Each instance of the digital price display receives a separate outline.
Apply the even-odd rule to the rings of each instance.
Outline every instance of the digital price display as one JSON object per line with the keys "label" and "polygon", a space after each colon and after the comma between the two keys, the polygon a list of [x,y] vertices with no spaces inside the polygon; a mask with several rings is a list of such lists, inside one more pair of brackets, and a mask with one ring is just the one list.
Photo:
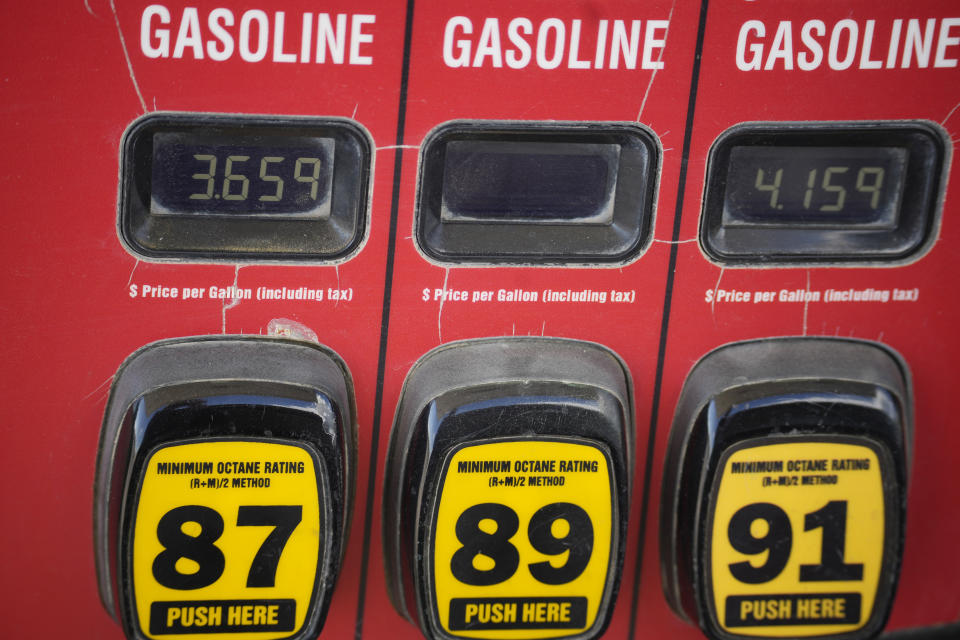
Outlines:
{"label": "digital price display", "polygon": [[220,337],[167,340],[149,345],[128,358],[116,376],[101,435],[95,502],[95,533],[98,577],[103,605],[119,621],[130,638],[159,640],[163,638],[273,640],[314,638],[321,629],[343,557],[355,466],[355,411],[349,374],[338,356],[320,345],[281,339]]}
{"label": "digital price display", "polygon": [[207,215],[315,218],[330,217],[334,142],[331,138],[256,137],[255,144],[239,145],[226,144],[222,137],[177,133],[155,133],[153,147],[151,212],[158,215]]}
{"label": "digital price display", "polygon": [[455,121],[439,126],[428,135],[421,148],[421,165],[415,232],[418,248],[427,258],[442,263],[474,263],[522,265],[624,263],[636,258],[650,244],[661,158],[659,141],[650,130],[635,123],[596,123]]}
{"label": "digital price display", "polygon": [[550,221],[573,221],[609,223],[612,219],[619,146],[606,144],[481,141],[453,141],[447,144],[445,157],[442,211],[443,220],[507,220],[519,223],[540,223]]}
{"label": "digital price display", "polygon": [[794,338],[735,343],[712,351],[694,367],[682,392],[668,446],[661,511],[661,559],[665,593],[673,609],[698,625],[713,640],[744,638],[872,638],[880,632],[888,616],[899,571],[905,513],[912,408],[906,370],[898,355],[873,343],[837,339]]}
{"label": "digital price display", "polygon": [[338,262],[350,257],[361,247],[368,230],[369,186],[374,145],[366,131],[352,120],[330,118],[243,116],[204,114],[153,113],[136,120],[127,131],[122,144],[121,191],[118,231],[125,246],[139,257],[155,260],[230,261],[285,261]]}
{"label": "digital price display", "polygon": [[624,365],[614,354],[596,344],[546,338],[508,338],[469,341],[442,346],[420,359],[408,375],[390,442],[384,498],[384,538],[390,596],[399,613],[420,624],[426,637],[499,639],[598,638],[607,626],[618,589],[624,551],[632,467],[632,393]]}
{"label": "digital price display", "polygon": [[710,154],[700,240],[706,254],[719,263],[740,266],[771,264],[899,262],[915,258],[931,245],[938,228],[944,169],[950,146],[940,125],[924,122],[867,122],[863,123],[769,123],[740,125],[722,134],[714,144]]}
{"label": "digital price display", "polygon": [[773,225],[846,226],[892,228],[896,226],[902,192],[907,152],[902,148],[762,147],[737,146],[731,149],[723,217],[724,225]]}

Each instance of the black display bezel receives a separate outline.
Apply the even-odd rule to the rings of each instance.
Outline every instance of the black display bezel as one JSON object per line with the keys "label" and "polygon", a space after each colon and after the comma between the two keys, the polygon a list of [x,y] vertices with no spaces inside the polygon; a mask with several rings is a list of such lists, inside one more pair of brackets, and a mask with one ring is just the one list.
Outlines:
{"label": "black display bezel", "polygon": [[[501,264],[524,265],[577,264],[622,264],[636,259],[651,243],[662,152],[659,140],[652,131],[636,123],[585,123],[486,121],[452,121],[439,126],[428,135],[421,148],[417,203],[413,234],[419,251],[430,260],[443,264]],[[543,223],[515,221],[443,220],[442,213],[445,149],[451,141],[476,141],[605,144],[620,144],[621,152],[613,201],[613,219],[609,224],[549,221]]]}
{"label": "black display bezel", "polygon": [[[724,266],[794,266],[816,264],[840,266],[844,265],[897,264],[916,259],[931,247],[938,231],[945,172],[950,145],[945,133],[937,124],[924,121],[883,121],[879,122],[749,123],[735,126],[720,135],[710,148],[699,234],[700,247],[709,259]],[[782,147],[901,147],[909,153],[896,225],[891,228],[873,228],[860,225],[805,225],[801,223],[770,225],[723,225],[723,217],[730,153],[737,146]]]}
{"label": "black display bezel", "polygon": [[[369,195],[374,143],[364,128],[354,121],[342,118],[283,117],[174,113],[155,113],[140,118],[127,129],[121,147],[121,168],[118,231],[121,241],[136,256],[150,260],[170,260],[212,262],[262,261],[341,262],[356,253],[365,240],[369,225]],[[320,219],[242,216],[152,214],[151,209],[153,134],[162,132],[232,136],[241,140],[257,135],[330,138],[335,141],[330,215]]]}

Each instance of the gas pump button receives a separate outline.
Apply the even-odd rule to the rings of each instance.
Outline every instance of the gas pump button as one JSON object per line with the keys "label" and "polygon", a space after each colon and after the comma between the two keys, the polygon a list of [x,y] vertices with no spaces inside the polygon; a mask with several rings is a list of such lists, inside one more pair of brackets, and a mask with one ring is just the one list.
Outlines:
{"label": "gas pump button", "polygon": [[610,570],[613,517],[616,494],[608,452],[590,441],[543,439],[493,441],[463,446],[451,453],[440,478],[435,519],[428,531],[432,573],[430,590],[441,628],[452,636],[467,631],[485,631],[484,638],[511,638],[520,630],[530,637],[549,637],[595,627]]}
{"label": "gas pump button", "polygon": [[887,582],[895,561],[884,553],[886,542],[898,523],[897,502],[892,459],[885,447],[868,439],[831,437],[819,439],[797,437],[748,440],[728,449],[718,465],[713,485],[704,551],[708,606],[719,628],[728,634],[779,637],[819,637],[860,631],[871,622],[882,576]]}
{"label": "gas pump button", "polygon": [[388,584],[395,607],[431,638],[598,638],[609,622],[617,592],[624,552],[632,461],[632,389],[624,364],[612,352],[596,344],[547,338],[502,338],[447,344],[422,357],[408,375],[392,434],[387,462],[384,513]]}
{"label": "gas pump button", "polygon": [[326,511],[331,501],[323,481],[326,471],[316,454],[301,446],[266,440],[202,440],[157,448],[145,464],[137,498],[132,547],[132,583],[136,612],[143,634],[152,637],[182,634],[262,633],[262,638],[285,638],[302,631],[312,608],[317,572],[302,568],[322,566],[315,530],[324,531],[330,517]]}
{"label": "gas pump button", "polygon": [[872,638],[881,632],[893,602],[903,542],[912,428],[912,401],[906,365],[893,351],[881,345],[855,340],[816,338],[775,338],[726,345],[706,355],[692,370],[681,393],[668,445],[661,509],[661,564],[666,598],[679,615],[696,624],[713,640],[745,638]]}
{"label": "gas pump button", "polygon": [[320,345],[291,340],[254,337],[216,336],[168,340],[148,345],[128,358],[116,375],[103,426],[97,472],[94,533],[101,600],[131,638],[243,638],[259,640],[315,638],[323,623],[344,552],[355,471],[356,429],[352,383],[345,365],[335,353]]}

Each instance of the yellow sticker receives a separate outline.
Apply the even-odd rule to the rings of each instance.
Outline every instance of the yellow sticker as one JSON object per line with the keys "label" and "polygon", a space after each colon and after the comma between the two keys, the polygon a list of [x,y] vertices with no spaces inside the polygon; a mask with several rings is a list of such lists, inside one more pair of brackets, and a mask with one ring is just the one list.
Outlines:
{"label": "yellow sticker", "polygon": [[714,499],[708,567],[714,614],[719,627],[735,635],[773,637],[804,637],[842,634],[863,628],[871,618],[883,564],[886,525],[881,463],[876,447],[827,438],[770,444],[771,439],[749,441],[722,460],[718,472],[719,485]]}
{"label": "yellow sticker", "polygon": [[214,440],[169,446],[159,449],[147,460],[138,499],[133,542],[133,577],[136,611],[142,633],[150,638],[270,640],[289,637],[302,630],[312,607],[318,564],[326,547],[316,459],[303,447],[275,442]]}
{"label": "yellow sticker", "polygon": [[440,627],[453,636],[469,638],[510,639],[550,638],[574,635],[593,627],[603,606],[611,568],[611,550],[614,546],[613,509],[615,491],[607,455],[599,447],[580,441],[558,440],[508,440],[468,446],[456,450],[448,460],[441,483],[432,544],[432,565],[434,612]]}

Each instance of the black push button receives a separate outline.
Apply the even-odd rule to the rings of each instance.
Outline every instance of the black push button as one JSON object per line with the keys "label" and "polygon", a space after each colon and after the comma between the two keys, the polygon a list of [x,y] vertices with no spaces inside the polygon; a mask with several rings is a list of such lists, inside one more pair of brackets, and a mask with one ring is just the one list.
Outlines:
{"label": "black push button", "polygon": [[423,142],[415,236],[419,248],[428,258],[443,263],[571,264],[588,263],[625,263],[637,257],[650,243],[661,157],[660,143],[651,131],[635,123],[590,123],[459,121],[441,125]]}
{"label": "black push button", "polygon": [[827,338],[783,338],[730,344],[708,354],[693,368],[682,391],[668,445],[661,506],[661,565],[666,597],[678,615],[698,624],[712,640],[744,638],[870,638],[880,633],[889,613],[898,577],[903,538],[912,428],[912,402],[907,368],[897,354],[877,343]]}
{"label": "black push button", "polygon": [[880,122],[788,123],[751,123],[733,127],[718,138],[710,152],[700,236],[702,248],[709,257],[720,264],[736,266],[826,264],[892,264],[914,260],[932,245],[938,231],[944,184],[944,168],[949,165],[950,143],[946,132],[936,123],[921,121],[888,121]]}
{"label": "black push button", "polygon": [[138,256],[154,260],[339,262],[354,255],[367,235],[370,174],[374,147],[368,133],[357,123],[347,119],[161,113],[144,116],[129,126],[122,143],[121,188],[118,231],[125,246]]}
{"label": "black push button", "polygon": [[167,340],[148,345],[128,358],[115,377],[103,425],[97,470],[94,521],[96,560],[101,598],[108,612],[121,622],[129,638],[249,638],[258,640],[314,638],[322,627],[343,555],[355,476],[356,429],[352,382],[344,363],[334,352],[317,344],[281,339],[218,336]]}
{"label": "black push button", "polygon": [[633,456],[633,411],[631,381],[623,363],[613,352],[592,343],[548,338],[500,338],[447,344],[420,358],[407,377],[390,440],[384,496],[384,537],[388,583],[394,607],[431,638],[598,638],[608,624],[618,589],[624,550]]}

